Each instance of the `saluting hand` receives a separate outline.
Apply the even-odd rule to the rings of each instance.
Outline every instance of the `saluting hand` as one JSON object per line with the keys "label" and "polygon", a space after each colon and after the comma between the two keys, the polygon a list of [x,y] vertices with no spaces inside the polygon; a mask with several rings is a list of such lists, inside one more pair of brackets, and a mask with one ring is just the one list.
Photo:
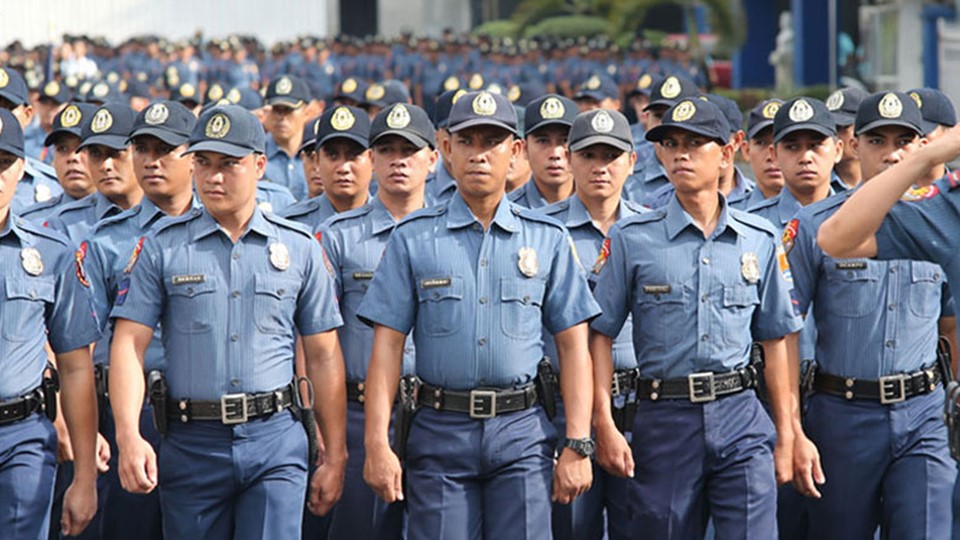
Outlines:
{"label": "saluting hand", "polygon": [[367,449],[363,472],[364,481],[386,502],[390,503],[404,499],[402,487],[402,468],[398,457],[388,445],[379,445],[375,447]]}
{"label": "saluting hand", "polygon": [[592,467],[591,460],[578,454],[569,448],[564,448],[556,464],[554,475],[552,501],[564,504],[568,504],[591,488],[592,482]]}
{"label": "saluting hand", "polygon": [[150,493],[157,485],[157,473],[156,456],[151,444],[138,435],[127,444],[119,444],[119,463],[118,470],[122,487],[130,493],[145,494]]}

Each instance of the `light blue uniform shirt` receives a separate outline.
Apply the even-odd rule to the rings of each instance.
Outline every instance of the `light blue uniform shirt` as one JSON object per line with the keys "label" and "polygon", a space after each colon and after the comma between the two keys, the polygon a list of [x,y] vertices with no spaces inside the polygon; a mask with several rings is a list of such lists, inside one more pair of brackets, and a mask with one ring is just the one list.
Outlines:
{"label": "light blue uniform shirt", "polygon": [[62,193],[62,189],[57,179],[55,171],[52,167],[36,159],[27,157],[24,164],[24,176],[17,184],[11,204],[11,210],[19,214],[23,210],[36,203],[45,201]]}
{"label": "light blue uniform shirt", "polygon": [[427,178],[425,186],[425,205],[428,207],[448,202],[457,189],[456,181],[447,171],[444,165],[438,162],[436,169],[434,174]]}
{"label": "light blue uniform shirt", "polygon": [[[333,216],[322,225],[317,233],[333,267],[337,294],[344,323],[338,333],[345,363],[347,380],[357,382],[365,381],[372,349],[373,329],[357,319],[357,312],[373,278],[390,236],[397,223],[379,199],[375,198],[365,206]],[[414,347],[412,339],[408,336],[404,352],[403,374],[414,373]]]}
{"label": "light blue uniform shirt", "polygon": [[29,206],[20,212],[20,217],[34,222],[40,224],[44,222],[63,206],[77,200],[71,197],[63,191],[61,193],[45,201],[36,203]]}
{"label": "light blue uniform shirt", "polygon": [[300,226],[256,209],[246,230],[236,245],[207,211],[196,208],[184,216],[165,219],[150,231],[127,279],[121,285],[110,317],[128,319],[152,328],[162,323],[168,385],[172,399],[215,400],[226,394],[269,392],[292,382],[296,334],[311,335],[337,328],[342,324],[334,292],[332,272],[316,239]]}
{"label": "light blue uniform shirt", "polygon": [[39,386],[47,360],[44,344],[48,341],[55,353],[69,352],[92,344],[100,335],[99,326],[90,306],[89,292],[82,283],[75,259],[75,250],[67,239],[60,234],[25,220],[11,213],[0,233],[0,277],[3,281],[3,298],[0,307],[0,401],[12,399],[25,395]]}
{"label": "light blue uniform shirt", "polygon": [[[748,209],[751,196],[755,188],[753,181],[746,177],[739,169],[735,167],[735,183],[734,187],[726,197],[728,205],[732,208],[745,211]],[[647,195],[642,205],[651,209],[663,207],[673,198],[676,191],[672,184],[667,184],[652,193]]]}
{"label": "light blue uniform shirt", "polygon": [[276,213],[286,219],[305,225],[309,230],[315,230],[329,218],[337,214],[336,209],[325,195],[322,194],[315,197],[297,202]]}
{"label": "light blue uniform shirt", "polygon": [[[606,237],[594,224],[586,207],[576,194],[567,199],[543,208],[541,212],[563,223],[567,228],[574,242],[578,254],[589,273],[596,264]],[[632,317],[628,316],[621,331],[613,343],[613,357],[614,369],[618,370],[631,369],[637,367],[632,338],[633,331]],[[618,211],[618,221],[648,211],[641,206],[626,200],[621,200]],[[558,355],[554,336],[545,330],[543,335],[545,352],[553,364],[555,369],[559,370]]]}
{"label": "light blue uniform shirt", "polygon": [[670,185],[665,169],[654,155],[647,162],[640,164],[639,160],[633,174],[627,178],[622,191],[622,197],[628,200],[642,204],[648,194],[652,194],[664,186]]}
{"label": "light blue uniform shirt", "polygon": [[296,202],[289,189],[283,186],[267,180],[262,180],[257,183],[257,187],[256,202],[263,212],[271,212],[279,214],[284,210]]}
{"label": "light blue uniform shirt", "polygon": [[571,246],[572,242],[565,228],[557,222],[502,199],[486,232],[458,193],[448,203],[416,212],[402,221],[393,234],[357,316],[366,322],[383,325],[406,334],[413,330],[417,354],[416,373],[424,382],[459,391],[481,387],[512,387],[533,381],[543,354],[542,329],[556,333],[593,318],[599,311]]}
{"label": "light blue uniform shirt", "polygon": [[815,241],[818,227],[845,202],[852,190],[809,206],[798,213],[797,235],[787,253],[794,278],[795,291],[801,312],[807,312],[812,301],[818,327],[816,359],[820,369],[833,375],[870,380],[897,373],[911,373],[935,364],[938,332],[938,319],[942,316],[953,316],[953,308],[943,272],[939,266],[929,262],[902,260],[835,259],[824,254]]}
{"label": "light blue uniform shirt", "polygon": [[289,189],[296,200],[302,200],[308,197],[307,184],[300,155],[290,156],[276,144],[272,136],[268,134],[266,138],[266,150],[265,154],[268,160],[264,178]]}
{"label": "light blue uniform shirt", "polygon": [[751,342],[778,338],[799,330],[803,325],[791,302],[791,285],[778,264],[779,235],[767,221],[728,207],[720,195],[722,207],[715,230],[706,238],[675,197],[666,207],[618,222],[610,231],[610,254],[595,280],[594,294],[604,313],[590,324],[592,329],[610,337],[619,335],[629,313],[633,315],[633,337],[641,377],[668,379],[705,371],[726,372],[746,366],[750,362]]}
{"label": "light blue uniform shirt", "polygon": [[532,177],[528,181],[518,188],[506,195],[510,201],[520,206],[535,210],[542,209],[550,204],[542,195],[536,185]]}
{"label": "light blue uniform shirt", "polygon": [[76,201],[63,205],[47,219],[45,226],[65,234],[77,247],[94,225],[102,219],[120,214],[123,210],[111,202],[98,191],[88,196]]}

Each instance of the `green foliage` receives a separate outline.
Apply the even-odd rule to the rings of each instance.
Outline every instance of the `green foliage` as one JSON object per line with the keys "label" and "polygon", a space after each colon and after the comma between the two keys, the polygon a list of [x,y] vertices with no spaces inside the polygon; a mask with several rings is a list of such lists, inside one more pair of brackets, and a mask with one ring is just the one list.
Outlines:
{"label": "green foliage", "polygon": [[513,38],[517,37],[519,30],[516,24],[510,20],[495,20],[483,24],[475,28],[472,32],[475,35],[487,35],[493,37],[505,38],[508,37]]}
{"label": "green foliage", "polygon": [[583,36],[611,35],[611,26],[607,20],[601,17],[572,15],[547,18],[534,25],[527,27],[523,32],[524,37],[530,38],[534,37],[545,36],[564,38],[572,38]]}

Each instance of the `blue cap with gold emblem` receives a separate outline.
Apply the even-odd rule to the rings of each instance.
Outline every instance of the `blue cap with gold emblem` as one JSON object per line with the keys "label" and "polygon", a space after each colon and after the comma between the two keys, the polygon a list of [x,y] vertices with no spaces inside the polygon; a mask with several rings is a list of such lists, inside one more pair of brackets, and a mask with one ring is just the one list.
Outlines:
{"label": "blue cap with gold emblem", "polygon": [[671,75],[658,82],[654,83],[650,92],[650,100],[644,109],[645,111],[655,107],[671,107],[683,99],[695,97],[699,95],[699,89],[693,81],[686,77],[678,75]]}
{"label": "blue cap with gold emblem", "polygon": [[646,133],[646,139],[655,142],[661,142],[670,130],[683,130],[710,138],[723,145],[729,141],[730,129],[727,120],[719,106],[712,102],[702,99],[692,99],[688,98],[680,101],[664,113],[662,123]]}
{"label": "blue cap with gold emblem", "polygon": [[628,120],[620,112],[603,109],[598,109],[579,114],[575,119],[569,132],[568,143],[570,151],[574,152],[598,144],[605,144],[626,152],[633,151],[634,143]]}
{"label": "blue cap with gold emblem", "polygon": [[100,106],[89,119],[83,119],[81,131],[81,137],[82,141],[79,148],[83,148],[93,145],[100,145],[121,151],[128,146],[128,139],[134,124],[136,114],[126,103],[111,102]]}
{"label": "blue cap with gold emblem", "polygon": [[560,125],[568,128],[572,126],[578,113],[576,103],[569,99],[555,94],[548,94],[537,99],[528,104],[524,110],[524,117],[525,135],[529,135],[538,129],[550,125]]}
{"label": "blue cap with gold emblem", "polygon": [[932,132],[939,126],[952,127],[957,124],[957,114],[952,100],[943,92],[937,89],[929,88],[917,88],[907,92],[917,103],[920,108],[923,119],[922,126],[925,135]]}
{"label": "blue cap with gold emblem", "polygon": [[218,153],[234,157],[244,157],[251,153],[263,153],[265,149],[265,136],[262,125],[255,115],[240,106],[234,105],[223,105],[212,108],[200,116],[189,138],[189,146],[184,154],[205,151]]}
{"label": "blue cap with gold emblem", "polygon": [[371,147],[380,139],[392,135],[399,136],[413,144],[418,148],[428,147],[436,149],[435,136],[428,115],[424,110],[417,106],[404,103],[395,103],[377,114],[371,125],[369,138]]}
{"label": "blue cap with gold emblem", "polygon": [[344,138],[354,141],[365,149],[369,147],[370,125],[369,115],[361,109],[352,106],[340,105],[327,110],[321,115],[316,138],[316,147],[319,148],[331,139]]}
{"label": "blue cap with gold emblem", "polygon": [[22,75],[16,70],[6,67],[0,67],[0,97],[11,102],[15,107],[21,105],[28,103],[28,89],[25,81]]}
{"label": "blue cap with gold emblem", "polygon": [[470,92],[461,96],[453,105],[450,113],[448,130],[452,133],[475,126],[492,126],[502,128],[517,136],[517,114],[515,109],[505,96],[484,91]]}
{"label": "blue cap with gold emblem", "polygon": [[619,89],[615,81],[605,74],[593,74],[580,84],[573,99],[575,100],[588,99],[597,101],[601,101],[605,99],[613,99],[615,100],[619,98]]}
{"label": "blue cap with gold emblem", "polygon": [[449,116],[454,102],[467,93],[467,91],[462,89],[455,89],[445,91],[435,98],[435,117],[434,122],[437,129],[445,129],[449,124]]}
{"label": "blue cap with gold emblem", "polygon": [[752,139],[758,135],[762,130],[773,126],[775,115],[784,101],[776,98],[771,98],[756,105],[749,113],[747,123],[747,138]]}
{"label": "blue cap with gold emblem", "polygon": [[18,120],[8,109],[0,109],[0,150],[11,154],[19,158],[24,158],[24,137],[22,129]]}
{"label": "blue cap with gold emblem", "polygon": [[305,105],[311,98],[309,87],[305,81],[299,77],[285,74],[275,78],[271,81],[267,87],[265,95],[265,104],[273,106],[283,106],[296,109]]}
{"label": "blue cap with gold emblem", "polygon": [[834,115],[837,126],[844,127],[854,124],[861,103],[869,94],[862,89],[857,87],[846,87],[834,91],[827,99],[825,103],[828,110]]}
{"label": "blue cap with gold emblem", "polygon": [[56,143],[57,139],[64,134],[70,134],[78,137],[82,137],[81,131],[83,122],[94,114],[97,109],[96,105],[85,103],[70,103],[65,108],[55,115],[52,125],[51,131],[44,140],[44,146],[49,146]]}
{"label": "blue cap with gold emblem", "polygon": [[836,136],[837,132],[836,118],[822,101],[807,97],[798,97],[785,102],[777,111],[774,118],[774,140],[775,144],[791,133],[799,131],[812,131],[828,137]]}
{"label": "blue cap with gold emblem", "polygon": [[153,136],[172,146],[179,146],[187,142],[196,124],[196,118],[191,111],[182,104],[174,101],[158,101],[151,104],[137,115],[132,132],[129,137],[130,141],[139,136]]}
{"label": "blue cap with gold emblem", "polygon": [[902,127],[912,130],[919,136],[923,135],[922,123],[923,119],[920,109],[915,100],[905,93],[897,92],[879,92],[864,98],[860,104],[855,121],[855,134],[860,135],[876,128],[887,126],[895,126]]}
{"label": "blue cap with gold emblem", "polygon": [[72,98],[72,92],[66,85],[56,80],[50,80],[44,84],[41,90],[39,99],[42,101],[46,100],[57,104],[68,103]]}

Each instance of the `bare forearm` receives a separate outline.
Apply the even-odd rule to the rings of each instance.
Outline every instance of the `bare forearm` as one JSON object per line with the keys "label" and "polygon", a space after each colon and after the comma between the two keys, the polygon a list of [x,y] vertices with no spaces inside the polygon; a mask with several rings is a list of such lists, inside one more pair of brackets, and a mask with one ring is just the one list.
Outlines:
{"label": "bare forearm", "polygon": [[792,439],[799,424],[799,406],[798,401],[799,389],[799,379],[792,374],[799,372],[799,367],[795,368],[790,367],[791,357],[797,358],[787,352],[788,340],[784,338],[772,340],[762,342],[765,354],[765,368],[764,373],[771,411],[779,439],[783,440]]}
{"label": "bare forearm", "polygon": [[374,344],[366,379],[365,408],[365,447],[370,448],[376,446],[389,445],[389,425],[394,401],[402,369],[403,344],[405,336],[390,329],[377,326],[375,330]]}
{"label": "bare forearm", "polygon": [[560,368],[560,383],[566,417],[566,436],[570,438],[580,438],[589,437],[590,433],[591,414],[593,406],[593,371],[588,346],[588,329],[585,322],[556,334]]}
{"label": "bare forearm", "polygon": [[139,422],[145,391],[144,372],[144,355],[152,335],[152,329],[126,321],[118,321],[115,330],[110,353],[110,366],[109,389],[110,401],[117,432],[118,446],[124,447],[128,441],[140,439]]}
{"label": "bare forearm", "polygon": [[[318,424],[324,444],[327,459],[331,461],[346,460],[346,385],[343,359],[335,333],[331,333],[322,344],[315,344],[304,340],[304,348],[306,359],[306,372],[315,390],[315,400],[314,407]],[[306,338],[311,341],[317,338]]]}
{"label": "bare forearm", "polygon": [[97,410],[92,358],[88,347],[58,355],[59,374],[61,383],[61,400],[63,404],[62,412],[71,438],[75,465],[75,482],[96,482],[96,458]]}
{"label": "bare forearm", "polygon": [[611,404],[612,395],[611,390],[612,377],[614,372],[612,354],[613,339],[608,336],[591,331],[589,339],[589,349],[593,365],[594,384],[593,415],[594,427],[613,423]]}

